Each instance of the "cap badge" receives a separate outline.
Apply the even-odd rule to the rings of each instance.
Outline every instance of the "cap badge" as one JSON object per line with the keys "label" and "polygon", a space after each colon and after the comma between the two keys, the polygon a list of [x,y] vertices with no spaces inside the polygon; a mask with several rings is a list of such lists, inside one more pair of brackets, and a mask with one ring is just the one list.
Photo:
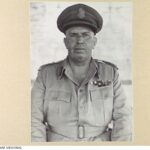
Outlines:
{"label": "cap badge", "polygon": [[77,16],[82,19],[83,18],[85,17],[85,10],[83,8],[79,8],[78,15]]}

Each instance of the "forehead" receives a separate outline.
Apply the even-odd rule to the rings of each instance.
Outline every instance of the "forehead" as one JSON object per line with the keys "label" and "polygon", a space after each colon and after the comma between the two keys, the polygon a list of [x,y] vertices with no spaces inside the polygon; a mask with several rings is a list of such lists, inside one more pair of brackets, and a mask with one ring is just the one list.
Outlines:
{"label": "forehead", "polygon": [[75,26],[73,27],[72,27],[66,30],[66,34],[69,33],[82,33],[86,32],[93,33],[93,32],[90,28],[81,26]]}

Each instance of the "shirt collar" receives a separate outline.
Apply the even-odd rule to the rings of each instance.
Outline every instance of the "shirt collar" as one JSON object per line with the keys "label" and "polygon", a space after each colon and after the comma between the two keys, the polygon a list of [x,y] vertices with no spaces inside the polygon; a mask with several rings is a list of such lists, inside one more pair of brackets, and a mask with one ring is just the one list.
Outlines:
{"label": "shirt collar", "polygon": [[58,78],[61,79],[63,75],[68,64],[68,58],[65,59],[59,63],[59,65],[57,67],[57,72],[56,73]]}
{"label": "shirt collar", "polygon": [[[65,72],[65,71],[67,68],[69,64],[69,62],[68,57],[62,61],[57,68],[57,76],[60,80],[62,78]],[[90,66],[90,68],[95,69],[96,69],[96,75],[98,72],[98,64],[97,64],[95,59],[91,58]]]}

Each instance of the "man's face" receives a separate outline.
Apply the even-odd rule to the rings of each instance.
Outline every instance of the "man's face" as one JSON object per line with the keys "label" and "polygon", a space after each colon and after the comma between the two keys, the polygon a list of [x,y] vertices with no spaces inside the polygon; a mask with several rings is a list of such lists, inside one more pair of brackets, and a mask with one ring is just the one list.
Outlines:
{"label": "man's face", "polygon": [[83,62],[87,60],[91,59],[92,51],[95,45],[97,40],[95,36],[94,35],[93,31],[90,28],[78,26],[77,27],[73,27],[69,28],[66,32],[66,38],[64,38],[64,42],[68,50],[68,54],[69,58],[75,61],[79,62]]}

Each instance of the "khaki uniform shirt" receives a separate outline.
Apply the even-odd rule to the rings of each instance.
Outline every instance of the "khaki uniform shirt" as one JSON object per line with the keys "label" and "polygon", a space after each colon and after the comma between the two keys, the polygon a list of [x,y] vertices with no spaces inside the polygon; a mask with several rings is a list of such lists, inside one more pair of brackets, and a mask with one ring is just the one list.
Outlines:
{"label": "khaki uniform shirt", "polygon": [[[107,62],[91,59],[89,70],[83,82],[79,85],[74,77],[67,59],[56,63],[54,63],[45,65],[40,68],[38,74],[37,78],[32,89],[32,142],[39,141],[39,142],[48,141],[97,141],[127,141],[131,140],[131,110],[127,105],[126,98],[123,91],[121,84],[119,80],[119,76],[117,70],[115,66]],[[113,125],[111,131],[109,128],[110,123]]]}

